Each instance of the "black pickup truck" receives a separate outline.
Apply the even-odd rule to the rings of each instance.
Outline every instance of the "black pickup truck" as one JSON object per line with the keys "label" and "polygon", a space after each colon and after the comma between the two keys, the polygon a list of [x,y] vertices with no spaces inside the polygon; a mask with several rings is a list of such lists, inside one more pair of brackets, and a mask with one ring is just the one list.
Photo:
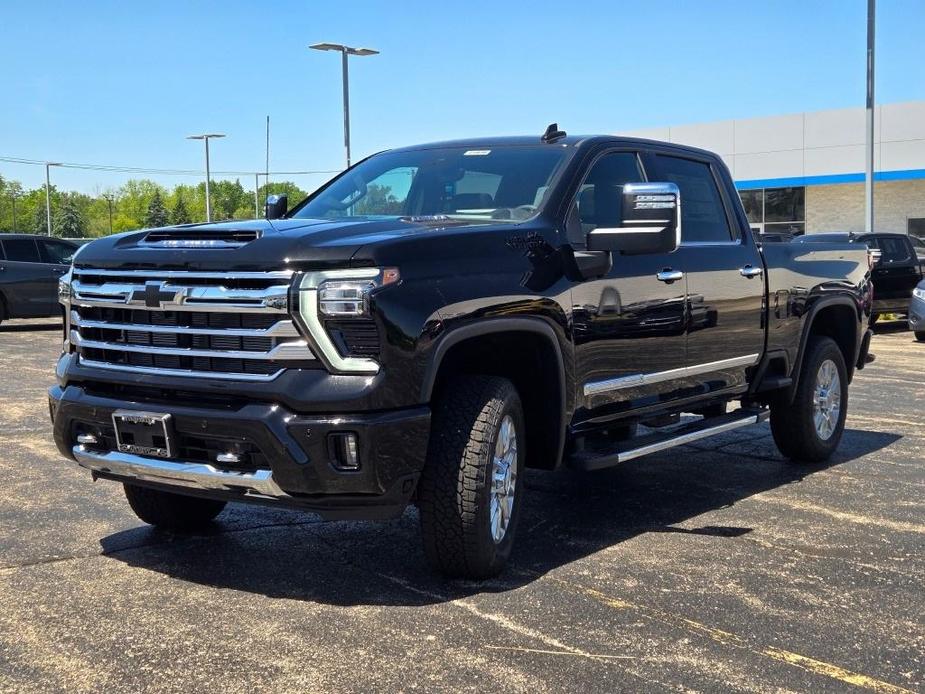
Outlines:
{"label": "black pickup truck", "polygon": [[902,314],[908,316],[913,295],[913,291],[923,278],[922,266],[913,244],[913,238],[903,233],[872,232],[868,233],[838,232],[824,232],[803,235],[795,241],[801,243],[852,243],[867,247],[875,260],[873,266],[871,277],[873,288],[873,299],[870,324],[875,323],[883,314]]}
{"label": "black pickup truck", "polygon": [[329,519],[390,519],[417,505],[427,559],[448,576],[486,577],[499,572],[511,552],[524,495],[523,468],[592,470],[767,420],[783,455],[795,461],[823,461],[835,450],[843,433],[851,375],[865,364],[871,298],[867,252],[856,244],[756,244],[727,168],[713,153],[659,142],[606,136],[570,137],[551,126],[543,137],[495,138],[424,145],[375,154],[354,166],[290,209],[282,198],[268,200],[267,219],[146,230],[100,239],[82,248],[59,288],[68,319],[49,406],[58,449],[96,477],[123,482],[129,503],[143,521],[179,531],[210,523],[228,501],[269,503],[311,511]]}

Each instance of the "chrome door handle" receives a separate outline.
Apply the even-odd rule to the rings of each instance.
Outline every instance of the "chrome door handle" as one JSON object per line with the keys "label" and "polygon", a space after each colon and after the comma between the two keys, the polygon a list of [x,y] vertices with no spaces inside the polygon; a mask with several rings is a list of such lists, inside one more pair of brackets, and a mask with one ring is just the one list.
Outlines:
{"label": "chrome door handle", "polygon": [[746,265],[739,270],[741,276],[750,279],[763,275],[763,268],[759,267],[754,267],[750,265]]}
{"label": "chrome door handle", "polygon": [[683,279],[683,272],[670,269],[665,269],[659,272],[658,272],[656,276],[658,280],[669,284]]}

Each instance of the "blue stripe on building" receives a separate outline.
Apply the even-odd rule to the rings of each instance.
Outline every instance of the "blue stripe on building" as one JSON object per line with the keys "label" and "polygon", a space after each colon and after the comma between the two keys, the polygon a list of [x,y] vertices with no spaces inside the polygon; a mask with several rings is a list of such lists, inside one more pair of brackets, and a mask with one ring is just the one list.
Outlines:
{"label": "blue stripe on building", "polygon": [[[741,190],[767,188],[841,184],[854,183],[863,183],[865,179],[865,173],[854,173],[762,179],[740,180],[735,182],[736,187]],[[880,171],[874,173],[874,181],[887,181],[925,179],[925,169],[908,169],[910,170]]]}

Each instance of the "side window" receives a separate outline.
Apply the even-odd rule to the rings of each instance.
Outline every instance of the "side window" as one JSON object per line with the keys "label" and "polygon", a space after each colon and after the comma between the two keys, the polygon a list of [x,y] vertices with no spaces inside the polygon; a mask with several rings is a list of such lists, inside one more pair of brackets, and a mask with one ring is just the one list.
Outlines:
{"label": "side window", "polygon": [[641,182],[645,180],[637,154],[632,152],[614,152],[603,156],[595,162],[579,189],[575,202],[580,225],[569,225],[568,234],[570,243],[579,248],[584,247],[587,234],[592,230],[599,227],[607,228],[619,226],[621,218],[622,185],[632,182]]}
{"label": "side window", "polygon": [[41,254],[42,262],[54,264],[69,264],[76,249],[69,244],[56,241],[43,241],[38,241]]}
{"label": "side window", "polygon": [[720,242],[733,240],[721,195],[709,163],[662,155],[657,155],[659,177],[678,185],[681,198],[681,226],[682,242]]}
{"label": "side window", "polygon": [[41,262],[37,246],[33,239],[28,238],[24,239],[8,239],[3,241],[7,261],[29,262],[36,263]]}

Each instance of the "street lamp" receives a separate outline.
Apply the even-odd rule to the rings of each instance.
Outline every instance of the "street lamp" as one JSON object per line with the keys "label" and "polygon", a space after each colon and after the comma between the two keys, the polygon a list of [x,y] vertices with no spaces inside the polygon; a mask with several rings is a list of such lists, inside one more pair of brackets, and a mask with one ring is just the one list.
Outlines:
{"label": "street lamp", "polygon": [[108,205],[109,221],[109,226],[110,236],[113,232],[113,208],[114,196],[110,193],[103,195],[103,198],[107,201]]}
{"label": "street lamp", "polygon": [[45,162],[46,184],[46,209],[47,235],[52,236],[52,219],[51,210],[50,187],[50,167],[55,166],[60,166],[60,163],[50,162]]}
{"label": "street lamp", "polygon": [[319,43],[308,46],[312,49],[326,51],[337,51],[341,53],[342,61],[343,100],[344,120],[344,138],[347,167],[349,168],[351,164],[350,129],[349,104],[349,89],[348,56],[366,56],[377,55],[379,51],[368,48],[359,48],[333,43]]}
{"label": "street lamp", "polygon": [[203,140],[205,143],[205,165],[206,171],[205,188],[206,206],[207,222],[212,222],[210,194],[210,172],[209,149],[209,140],[212,138],[222,138],[226,136],[222,134],[209,133],[211,134],[204,134],[189,136],[185,139],[196,140]]}

